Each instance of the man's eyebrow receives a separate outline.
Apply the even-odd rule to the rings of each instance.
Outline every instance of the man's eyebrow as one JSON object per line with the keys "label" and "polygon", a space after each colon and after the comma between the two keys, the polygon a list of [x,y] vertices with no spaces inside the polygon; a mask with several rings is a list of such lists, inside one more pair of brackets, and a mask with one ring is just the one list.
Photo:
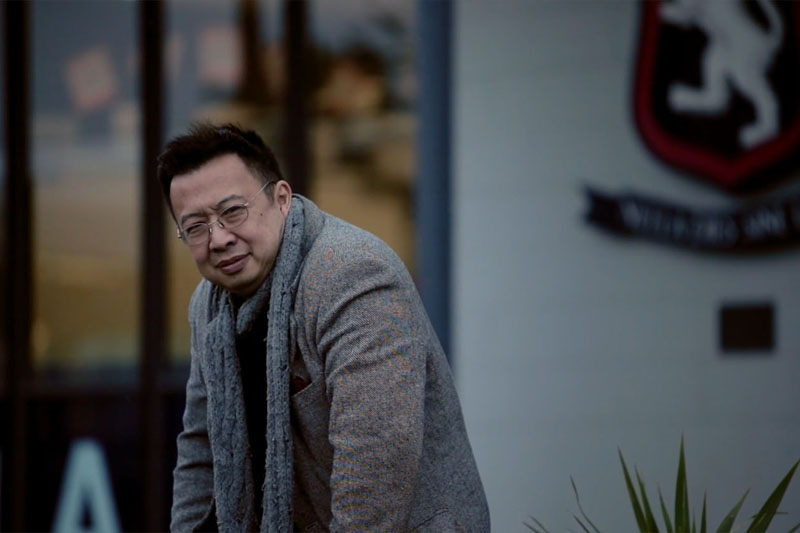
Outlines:
{"label": "man's eyebrow", "polygon": [[182,227],[184,225],[187,220],[193,217],[198,217],[198,218],[202,217],[202,213],[190,213],[183,216],[180,221]]}
{"label": "man's eyebrow", "polygon": [[[239,199],[244,199],[244,197],[238,194],[231,194],[218,202],[213,208],[215,211],[219,211],[224,204],[232,200]],[[189,218],[196,217],[201,218],[203,215],[203,213],[190,213],[181,217],[181,227]]]}
{"label": "man's eyebrow", "polygon": [[219,210],[224,204],[230,201],[235,199],[239,199],[244,200],[244,197],[238,194],[232,194],[228,196],[219,201],[214,207],[215,210]]}

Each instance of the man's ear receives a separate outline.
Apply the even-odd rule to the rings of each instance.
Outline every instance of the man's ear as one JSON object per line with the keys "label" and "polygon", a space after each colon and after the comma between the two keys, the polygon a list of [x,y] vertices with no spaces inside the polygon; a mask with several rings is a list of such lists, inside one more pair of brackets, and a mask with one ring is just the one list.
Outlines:
{"label": "man's ear", "polygon": [[290,184],[284,180],[280,180],[274,184],[274,201],[276,201],[280,210],[284,217],[286,217],[291,207],[292,199],[292,192]]}

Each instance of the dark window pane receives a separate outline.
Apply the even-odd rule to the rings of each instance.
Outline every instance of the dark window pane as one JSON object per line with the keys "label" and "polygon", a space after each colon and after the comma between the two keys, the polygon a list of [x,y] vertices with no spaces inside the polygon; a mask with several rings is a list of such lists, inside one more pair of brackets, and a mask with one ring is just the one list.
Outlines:
{"label": "dark window pane", "polygon": [[126,376],[137,363],[139,303],[140,233],[139,207],[140,141],[139,77],[136,3],[128,2],[67,1],[32,3],[32,105],[33,241],[34,245],[32,350],[34,367],[38,375],[100,369],[122,370]]}
{"label": "dark window pane", "polygon": [[138,447],[138,442],[141,432],[138,404],[121,395],[93,395],[89,393],[71,393],[64,396],[41,396],[30,401],[28,406],[27,487],[25,522],[29,531],[51,531],[60,504],[65,512],[70,508],[66,494],[71,491],[65,483],[70,455],[83,470],[71,471],[72,492],[80,491],[83,522],[87,531],[107,530],[102,525],[115,519],[123,531],[142,531],[143,486],[141,458]]}

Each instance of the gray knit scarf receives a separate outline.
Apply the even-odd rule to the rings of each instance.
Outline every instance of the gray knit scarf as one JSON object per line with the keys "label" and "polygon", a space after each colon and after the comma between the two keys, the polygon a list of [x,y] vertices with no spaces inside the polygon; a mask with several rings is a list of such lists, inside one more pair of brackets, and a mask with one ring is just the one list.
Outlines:
{"label": "gray knit scarf", "polygon": [[238,357],[236,353],[236,337],[251,329],[264,307],[268,305],[268,331],[266,341],[267,373],[267,442],[265,480],[263,490],[263,511],[260,528],[261,532],[282,533],[292,531],[293,458],[289,400],[290,390],[289,331],[293,297],[292,284],[299,272],[305,220],[302,202],[295,198],[286,220],[281,246],[273,271],[261,287],[236,310],[228,293],[216,287],[214,297],[217,314],[209,325],[206,346],[210,349],[208,387],[219,392],[208,397],[209,436],[214,454],[214,479],[218,525],[221,531],[253,531],[258,529],[253,496],[252,464],[248,451],[245,411]]}

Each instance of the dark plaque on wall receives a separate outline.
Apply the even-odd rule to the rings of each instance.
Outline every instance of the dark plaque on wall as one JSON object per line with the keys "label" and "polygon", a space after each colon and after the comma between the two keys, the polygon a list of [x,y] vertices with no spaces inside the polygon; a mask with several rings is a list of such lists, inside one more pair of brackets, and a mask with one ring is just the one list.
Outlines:
{"label": "dark plaque on wall", "polygon": [[771,352],[774,347],[774,308],[771,302],[759,302],[757,303],[727,303],[722,305],[719,312],[720,334],[720,346],[723,353],[764,352]]}

